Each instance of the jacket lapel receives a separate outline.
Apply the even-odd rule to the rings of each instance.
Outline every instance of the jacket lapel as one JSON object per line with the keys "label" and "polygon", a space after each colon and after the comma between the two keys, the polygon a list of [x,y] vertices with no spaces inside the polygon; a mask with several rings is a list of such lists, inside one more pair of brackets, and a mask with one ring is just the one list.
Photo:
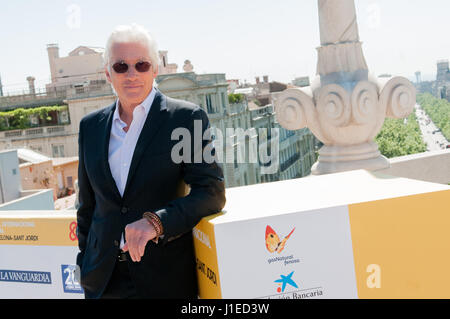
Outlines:
{"label": "jacket lapel", "polygon": [[163,125],[168,116],[166,116],[167,106],[166,97],[158,90],[156,90],[156,94],[137,142],[133,155],[131,163],[123,196],[125,198],[129,189],[133,177],[145,151],[151,142],[158,131]]}
{"label": "jacket lapel", "polygon": [[106,108],[99,120],[100,136],[102,137],[99,145],[100,157],[103,172],[106,179],[105,187],[109,187],[113,194],[120,199],[121,197],[115,181],[112,175],[109,163],[109,146],[113,115],[116,107],[116,101],[110,107]]}

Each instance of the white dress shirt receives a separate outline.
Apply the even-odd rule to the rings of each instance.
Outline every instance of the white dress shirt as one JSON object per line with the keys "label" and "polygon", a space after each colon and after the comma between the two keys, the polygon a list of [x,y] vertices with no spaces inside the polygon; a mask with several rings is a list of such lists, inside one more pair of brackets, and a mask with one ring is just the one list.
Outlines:
{"label": "white dress shirt", "polygon": [[[128,125],[120,118],[119,111],[119,98],[116,102],[116,107],[113,116],[113,122],[111,128],[109,147],[108,159],[111,172],[121,196],[123,195],[127,181],[130,166],[136,145],[139,137],[156,94],[155,88],[152,88],[152,90],[143,102],[134,108],[133,113],[133,118],[127,132],[122,129]],[[122,233],[120,248],[123,248],[124,242],[124,238]]]}

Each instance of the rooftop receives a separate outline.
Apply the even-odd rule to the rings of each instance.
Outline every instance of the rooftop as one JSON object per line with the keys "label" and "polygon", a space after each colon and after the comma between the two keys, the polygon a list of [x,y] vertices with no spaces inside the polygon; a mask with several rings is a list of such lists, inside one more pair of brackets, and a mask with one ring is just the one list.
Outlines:
{"label": "rooftop", "polygon": [[31,163],[39,163],[51,160],[51,158],[39,152],[24,148],[20,148],[18,149],[17,150],[18,156],[20,163],[28,162]]}
{"label": "rooftop", "polygon": [[75,162],[78,162],[78,156],[74,156],[72,157],[68,157],[52,158],[53,166],[56,166],[63,165]]}

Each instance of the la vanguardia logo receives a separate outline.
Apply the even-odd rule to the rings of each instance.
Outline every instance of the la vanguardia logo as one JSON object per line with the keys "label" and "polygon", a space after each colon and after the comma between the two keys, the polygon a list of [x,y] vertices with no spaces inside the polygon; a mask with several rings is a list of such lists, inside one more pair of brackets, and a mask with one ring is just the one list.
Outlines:
{"label": "la vanguardia logo", "polygon": [[49,272],[34,271],[12,270],[0,270],[0,281],[9,282],[20,282],[24,283],[45,284],[52,284],[51,277],[51,273]]}

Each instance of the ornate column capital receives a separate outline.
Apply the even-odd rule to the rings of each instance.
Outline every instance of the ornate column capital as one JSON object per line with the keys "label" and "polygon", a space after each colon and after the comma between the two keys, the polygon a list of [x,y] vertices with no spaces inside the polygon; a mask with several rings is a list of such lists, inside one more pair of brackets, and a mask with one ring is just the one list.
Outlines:
{"label": "ornate column capital", "polygon": [[375,170],[389,167],[389,162],[379,151],[374,139],[380,130],[386,117],[405,118],[414,110],[416,92],[414,87],[406,78],[396,77],[380,80],[370,75],[359,40],[354,0],[318,0],[321,41],[322,46],[318,48],[317,75],[309,88],[289,89],[280,94],[275,103],[276,116],[279,123],[287,129],[292,130],[308,127],[315,136],[326,145],[319,151],[319,161],[312,166],[312,174],[324,174],[355,169]]}

